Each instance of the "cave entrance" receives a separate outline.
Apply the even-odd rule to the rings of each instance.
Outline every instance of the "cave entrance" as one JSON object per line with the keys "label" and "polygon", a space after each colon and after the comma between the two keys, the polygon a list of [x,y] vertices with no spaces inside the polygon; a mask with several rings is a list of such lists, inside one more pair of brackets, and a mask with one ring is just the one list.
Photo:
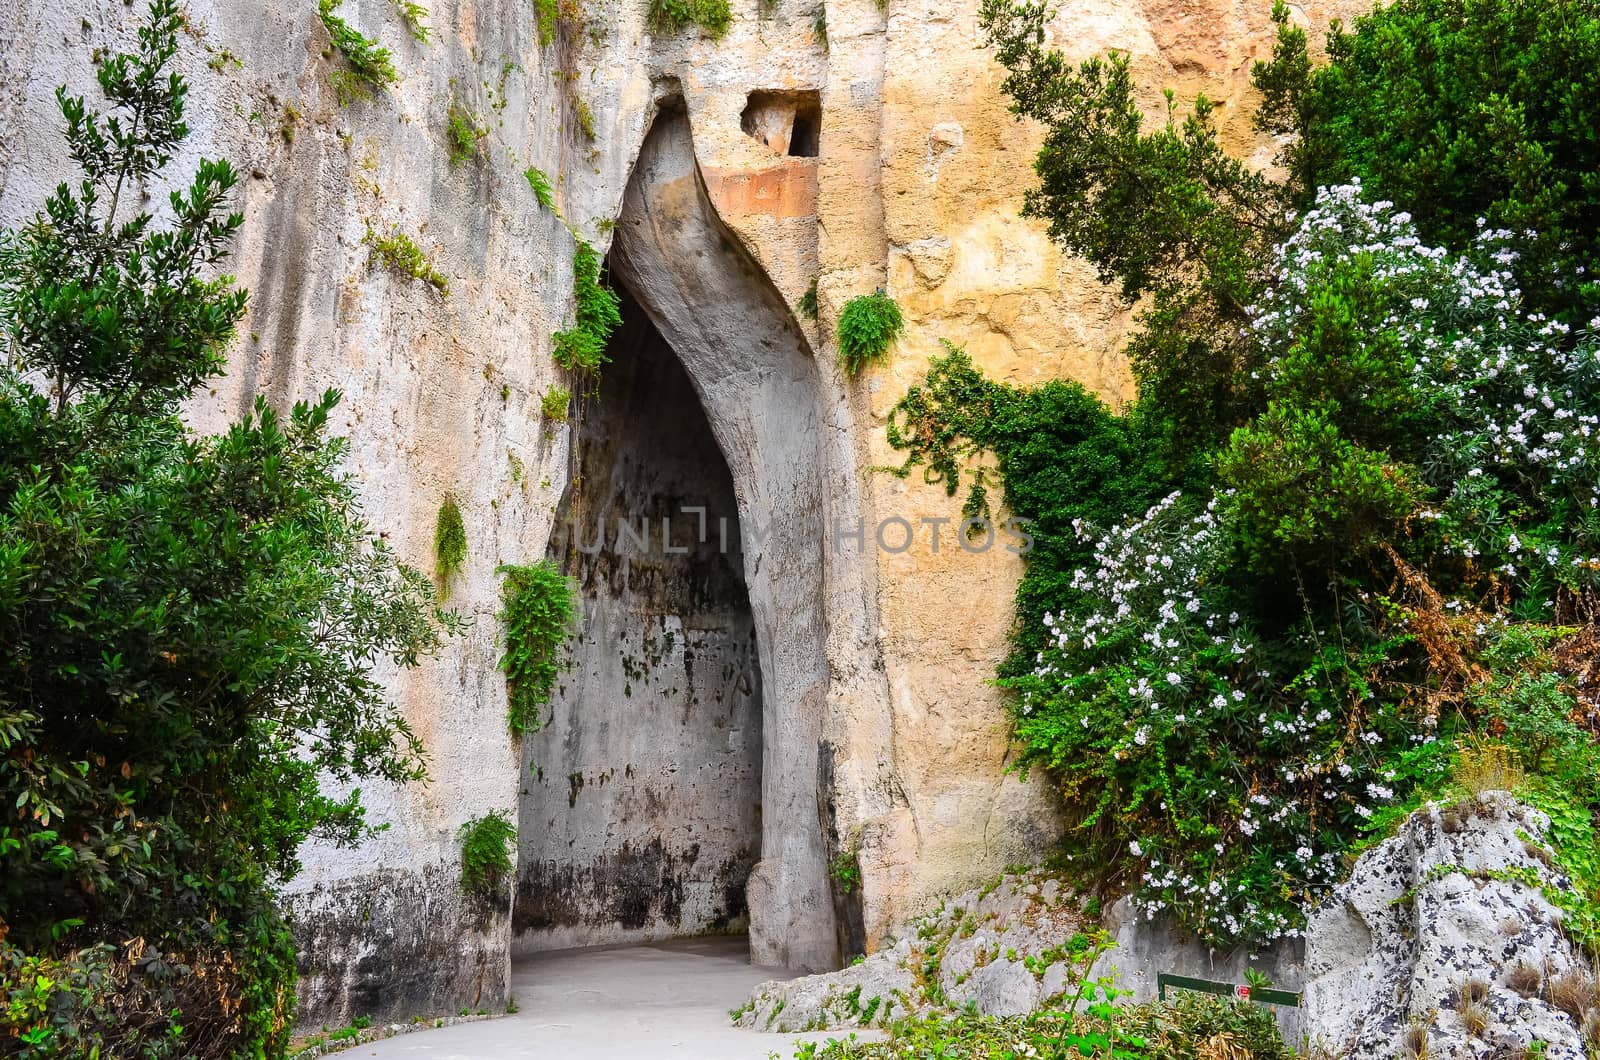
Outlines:
{"label": "cave entrance", "polygon": [[[829,512],[851,513],[852,479],[836,467],[839,430],[823,428],[823,408],[837,408],[786,300],[717,213],[695,158],[689,120],[680,102],[666,101],[656,115],[631,175],[608,261],[614,284],[627,295],[626,320],[601,381],[600,410],[585,420],[587,466],[565,507],[578,510],[577,526],[609,509],[645,508],[659,571],[635,561],[626,588],[602,550],[585,573],[592,535],[572,543],[594,599],[578,656],[614,651],[603,694],[579,691],[579,671],[567,674],[545,731],[524,742],[541,775],[525,774],[518,887],[513,916],[517,951],[627,939],[624,931],[681,933],[737,923],[742,883],[753,962],[807,972],[837,967],[840,950],[824,832],[834,815],[822,726],[829,707],[829,596],[824,545]],[[683,755],[671,775],[678,811],[640,773],[641,759],[614,749],[637,748],[658,757],[678,739]],[[658,693],[659,729],[639,723],[640,698]],[[598,879],[627,881],[592,891],[604,901],[572,902]],[[698,515],[678,514],[703,502],[709,543],[700,541]],[[672,812],[686,813],[705,833],[680,831]],[[662,517],[670,518],[672,547],[690,552],[664,553]],[[626,910],[619,894],[636,894],[645,911]],[[577,818],[599,803],[615,811]],[[691,632],[708,647],[689,648]]]}
{"label": "cave entrance", "polygon": [[762,685],[733,481],[685,368],[623,284],[618,284],[624,321],[609,343],[607,364],[573,425],[574,477],[559,510],[549,554],[578,585],[583,620],[542,731],[528,738],[519,827],[522,854],[514,924],[522,950],[633,942],[744,929],[748,924],[746,885],[760,853]]}

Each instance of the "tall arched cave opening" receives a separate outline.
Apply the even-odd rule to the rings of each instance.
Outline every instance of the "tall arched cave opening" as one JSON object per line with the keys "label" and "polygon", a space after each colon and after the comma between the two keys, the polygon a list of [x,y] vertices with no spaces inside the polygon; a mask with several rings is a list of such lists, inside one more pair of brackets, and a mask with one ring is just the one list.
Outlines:
{"label": "tall arched cave opening", "polygon": [[734,484],[686,371],[639,304],[623,289],[623,325],[611,339],[608,364],[574,424],[575,468],[551,540],[550,555],[578,585],[583,621],[543,729],[526,741],[519,828],[522,855],[514,925],[522,949],[619,943],[738,929],[748,925],[747,882],[760,854],[762,697],[759,655],[744,570]]}
{"label": "tall arched cave opening", "polygon": [[541,732],[525,741],[513,951],[667,938],[748,925],[754,962],[811,971],[837,966],[839,951],[824,835],[829,789],[821,746],[827,695],[824,456],[819,425],[824,386],[809,344],[771,279],[719,217],[696,162],[689,122],[681,104],[667,104],[654,120],[630,179],[609,260],[612,281],[624,295],[624,326],[614,335],[597,393],[574,426],[576,477],[558,513],[551,553],[578,579],[585,613],[572,661]]}

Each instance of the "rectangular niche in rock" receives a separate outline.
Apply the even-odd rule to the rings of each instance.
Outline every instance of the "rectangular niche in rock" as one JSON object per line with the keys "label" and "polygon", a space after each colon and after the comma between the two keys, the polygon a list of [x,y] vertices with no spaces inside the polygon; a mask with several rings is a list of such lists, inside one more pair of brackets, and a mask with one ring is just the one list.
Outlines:
{"label": "rectangular niche in rock", "polygon": [[815,90],[756,90],[749,94],[747,104],[741,116],[741,128],[748,135],[769,147],[775,154],[796,157],[817,157],[820,145],[821,113],[820,94]]}

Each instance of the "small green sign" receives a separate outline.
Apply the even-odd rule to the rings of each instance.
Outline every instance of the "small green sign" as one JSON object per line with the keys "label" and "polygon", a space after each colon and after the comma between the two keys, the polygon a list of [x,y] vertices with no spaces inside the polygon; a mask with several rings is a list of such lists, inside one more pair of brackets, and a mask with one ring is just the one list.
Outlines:
{"label": "small green sign", "polygon": [[1298,1007],[1300,1003],[1300,993],[1240,984],[1215,981],[1167,973],[1158,973],[1158,999],[1165,1001],[1168,988],[1187,990],[1246,1000],[1260,1004]]}

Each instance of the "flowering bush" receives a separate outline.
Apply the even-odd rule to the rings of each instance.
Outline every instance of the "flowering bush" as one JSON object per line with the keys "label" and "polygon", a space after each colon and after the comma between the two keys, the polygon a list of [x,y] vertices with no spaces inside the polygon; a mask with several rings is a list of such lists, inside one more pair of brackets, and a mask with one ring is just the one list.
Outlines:
{"label": "flowering bush", "polygon": [[[1365,203],[1359,183],[1321,191],[1295,234],[1278,249],[1274,282],[1252,312],[1251,334],[1260,353],[1269,411],[1255,424],[1236,432],[1220,463],[1223,480],[1237,488],[1244,532],[1289,541],[1335,538],[1350,546],[1359,543],[1347,525],[1358,518],[1392,538],[1404,516],[1437,522],[1433,545],[1505,579],[1532,579],[1534,595],[1548,603],[1550,583],[1592,586],[1600,531],[1600,469],[1591,457],[1600,423],[1600,346],[1593,334],[1573,336],[1567,326],[1523,309],[1508,232],[1483,230],[1473,254],[1456,256],[1422,242],[1409,216],[1385,202]],[[1293,425],[1294,416],[1311,417],[1348,455],[1344,460],[1304,461],[1299,477],[1262,474],[1263,454],[1284,454],[1310,433]],[[1367,475],[1348,474],[1351,463],[1369,470]]]}
{"label": "flowering bush", "polygon": [[[1230,551],[1217,500],[1202,506],[1174,493],[1139,518],[1096,539],[1095,566],[1074,579],[1079,598],[1071,613],[1045,616],[1055,641],[1039,654],[1034,672],[1009,682],[1019,692],[1016,734],[1024,749],[1023,765],[1051,766],[1089,844],[1069,857],[1129,885],[1148,916],[1170,910],[1203,938],[1216,943],[1296,934],[1302,922],[1301,905],[1336,881],[1343,853],[1373,809],[1395,799],[1396,772],[1385,761],[1422,738],[1402,712],[1366,696],[1391,644],[1380,643],[1364,658],[1330,666],[1309,630],[1292,632],[1279,644],[1262,644],[1225,581]],[[1300,670],[1278,668],[1296,656]]]}
{"label": "flowering bush", "polygon": [[1142,515],[1107,529],[1076,524],[1091,557],[1044,623],[1048,635],[1029,672],[1013,677],[1022,768],[1047,767],[1056,778],[1077,829],[1070,856],[1089,877],[1129,887],[1148,917],[1166,911],[1213,945],[1296,935],[1307,904],[1337,881],[1347,852],[1419,788],[1436,785],[1449,763],[1452,733],[1486,724],[1502,732],[1545,732],[1564,723],[1559,676],[1526,677],[1546,664],[1496,646],[1539,639],[1513,618],[1549,621],[1561,590],[1570,602],[1594,583],[1597,484],[1590,454],[1600,415],[1596,341],[1522,309],[1503,233],[1485,232],[1472,255],[1453,255],[1422,243],[1407,217],[1352,186],[1324,190],[1276,255],[1271,284],[1251,314],[1252,365],[1268,406],[1216,455],[1217,487],[1207,496],[1174,492]]}

